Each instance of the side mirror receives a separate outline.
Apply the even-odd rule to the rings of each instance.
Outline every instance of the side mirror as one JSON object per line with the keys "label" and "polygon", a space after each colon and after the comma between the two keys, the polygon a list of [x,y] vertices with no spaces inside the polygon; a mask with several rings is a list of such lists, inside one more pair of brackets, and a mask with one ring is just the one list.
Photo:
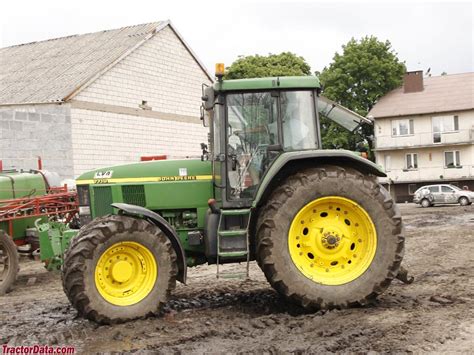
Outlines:
{"label": "side mirror", "polygon": [[202,105],[200,108],[200,118],[202,122],[204,127],[209,127],[209,119],[210,114],[209,112],[205,110],[204,106]]}
{"label": "side mirror", "polygon": [[203,84],[202,87],[202,96],[203,106],[205,110],[211,110],[214,106],[215,97],[213,88]]}

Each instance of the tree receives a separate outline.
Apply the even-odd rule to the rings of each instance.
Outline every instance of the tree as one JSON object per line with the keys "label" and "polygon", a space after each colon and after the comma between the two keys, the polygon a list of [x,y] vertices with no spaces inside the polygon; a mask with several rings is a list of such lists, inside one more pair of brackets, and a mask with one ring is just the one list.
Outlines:
{"label": "tree", "polygon": [[[324,87],[323,95],[360,114],[365,117],[380,97],[401,85],[403,76],[406,70],[404,62],[400,62],[389,41],[382,42],[373,36],[366,36],[359,40],[352,39],[346,44],[342,46],[342,55],[336,52],[330,65],[324,68],[320,76],[321,81]],[[354,150],[365,144],[370,152],[372,148],[373,134],[373,126],[364,125],[357,134],[350,133],[331,121],[323,118],[322,122],[323,148],[342,148]]]}
{"label": "tree", "polygon": [[283,52],[279,54],[270,54],[267,56],[254,55],[256,56],[239,56],[237,60],[232,63],[227,69],[226,67],[225,79],[230,79],[253,78],[275,76],[300,76],[311,75],[311,69],[303,57],[299,56],[290,52]]}

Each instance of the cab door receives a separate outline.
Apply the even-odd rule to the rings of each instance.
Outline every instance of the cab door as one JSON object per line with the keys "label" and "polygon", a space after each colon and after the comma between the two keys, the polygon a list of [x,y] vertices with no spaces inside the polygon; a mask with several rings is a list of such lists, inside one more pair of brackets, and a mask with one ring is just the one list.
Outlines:
{"label": "cab door", "polygon": [[250,206],[262,178],[267,169],[278,154],[272,147],[280,146],[280,133],[278,117],[278,92],[263,92],[231,93],[226,95],[226,116],[227,120],[226,139],[226,201],[228,206]]}

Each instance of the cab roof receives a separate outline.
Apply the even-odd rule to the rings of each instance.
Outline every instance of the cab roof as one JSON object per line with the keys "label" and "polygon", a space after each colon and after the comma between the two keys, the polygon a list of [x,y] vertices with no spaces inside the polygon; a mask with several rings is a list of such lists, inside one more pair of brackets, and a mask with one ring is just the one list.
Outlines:
{"label": "cab roof", "polygon": [[213,86],[214,90],[219,92],[243,90],[260,90],[283,89],[321,89],[320,79],[315,76],[286,76],[284,77],[267,77],[263,78],[241,79],[217,81]]}

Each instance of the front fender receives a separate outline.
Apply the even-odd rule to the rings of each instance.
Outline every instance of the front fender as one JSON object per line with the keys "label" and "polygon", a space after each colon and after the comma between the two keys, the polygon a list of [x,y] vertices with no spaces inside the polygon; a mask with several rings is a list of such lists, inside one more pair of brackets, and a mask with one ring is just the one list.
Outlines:
{"label": "front fender", "polygon": [[253,207],[257,206],[259,202],[265,194],[268,187],[281,170],[292,163],[306,163],[306,166],[312,166],[316,167],[325,164],[347,166],[351,167],[365,174],[370,174],[381,177],[387,176],[378,166],[369,160],[357,155],[353,152],[345,150],[306,150],[308,151],[288,152],[284,152],[274,161],[262,180],[253,203]]}
{"label": "front fender", "polygon": [[183,283],[186,283],[187,272],[187,268],[185,252],[178,235],[172,226],[162,217],[158,214],[144,207],[122,203],[113,203],[111,206],[119,210],[119,214],[124,214],[134,216],[145,219],[159,227],[168,238],[170,241],[176,253],[177,257],[178,271],[177,280]]}

